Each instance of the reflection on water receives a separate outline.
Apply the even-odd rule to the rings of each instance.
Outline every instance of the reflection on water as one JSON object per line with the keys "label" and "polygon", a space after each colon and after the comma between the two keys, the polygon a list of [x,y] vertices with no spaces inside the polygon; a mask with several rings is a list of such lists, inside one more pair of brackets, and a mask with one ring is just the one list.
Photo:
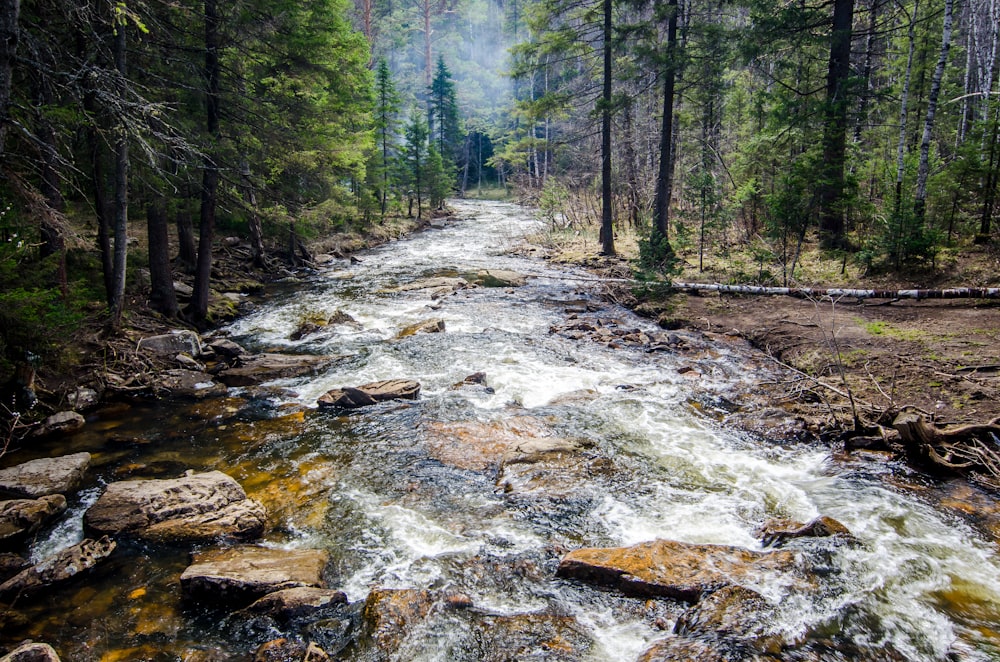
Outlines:
{"label": "reflection on water", "polygon": [[[233,391],[228,398],[196,404],[140,406],[93,420],[82,435],[4,459],[8,464],[39,455],[89,450],[95,459],[87,488],[73,498],[67,519],[38,537],[31,554],[40,557],[80,540],[79,519],[106,483],[130,477],[174,477],[185,469],[226,471],[269,509],[267,545],[322,548],[331,552],[330,581],[356,602],[377,587],[431,589],[469,596],[474,611],[434,611],[403,647],[400,659],[451,660],[493,659],[485,632],[502,633],[509,649],[558,635],[571,652],[536,659],[634,659],[673,622],[682,606],[632,600],[552,577],[560,555],[575,547],[626,545],[659,537],[695,543],[718,543],[760,549],[754,531],[769,516],[807,520],[823,513],[846,523],[862,544],[828,550],[821,581],[808,591],[773,577],[754,587],[778,607],[773,629],[818,651],[831,642],[898,651],[907,659],[1000,659],[1000,566],[994,548],[965,526],[854,466],[849,469],[831,461],[825,447],[776,447],[721,429],[691,406],[691,382],[678,374],[676,355],[607,347],[548,333],[582,302],[598,307],[597,318],[626,318],[628,313],[597,301],[568,271],[507,254],[536,223],[519,208],[505,203],[455,203],[462,220],[361,255],[360,264],[337,264],[303,283],[281,285],[255,312],[229,328],[234,338],[256,349],[349,356],[322,375],[276,383],[281,388],[262,393]],[[222,651],[244,660],[268,633],[249,638],[229,621],[180,602],[178,579],[190,551],[126,543],[94,576],[18,608],[24,623],[9,612],[5,640],[28,637],[52,642],[66,660],[193,659],[194,651]],[[418,379],[423,389],[417,402],[387,403],[345,415],[315,409],[315,399],[330,388],[390,378]],[[431,276],[471,275],[486,267],[540,275],[519,288],[465,288],[443,296],[398,287]],[[719,344],[698,387],[702,396],[725,393],[732,381],[747,379],[739,351]],[[511,445],[525,439],[564,443],[574,451],[545,462],[503,463]],[[303,320],[326,318],[341,310],[362,326],[338,325],[296,341],[289,338]],[[431,318],[444,320],[445,332],[396,338],[401,328]],[[477,371],[485,374],[485,384],[461,383]],[[627,325],[651,330],[649,323],[632,317]]]}

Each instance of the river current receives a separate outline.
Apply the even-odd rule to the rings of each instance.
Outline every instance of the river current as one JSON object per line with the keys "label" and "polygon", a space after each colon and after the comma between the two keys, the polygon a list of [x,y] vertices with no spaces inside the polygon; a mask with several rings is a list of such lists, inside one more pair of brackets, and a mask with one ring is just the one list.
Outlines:
{"label": "river current", "polygon": [[[487,644],[526,651],[520,659],[635,660],[656,640],[667,636],[683,605],[658,606],[553,576],[560,554],[581,547],[623,546],[658,538],[762,549],[754,531],[768,518],[834,517],[849,528],[860,544],[830,548],[816,586],[807,589],[771,576],[752,587],[776,608],[769,629],[789,642],[827,641],[866,651],[891,650],[911,660],[1000,660],[1000,560],[997,548],[961,520],[932,507],[917,491],[893,487],[883,463],[835,460],[825,445],[775,443],[728,429],[706,412],[723,406],[732,387],[753,382],[745,350],[721,344],[698,358],[698,386],[678,368],[692,357],[595,343],[548,332],[575,311],[654,333],[655,325],[598,299],[584,273],[514,252],[539,223],[525,209],[507,203],[455,201],[456,220],[359,255],[360,262],[337,261],[303,281],[280,284],[250,313],[225,330],[251,350],[342,356],[323,373],[196,404],[137,406],[93,419],[86,432],[36,453],[90,451],[94,456],[93,484],[72,499],[68,518],[39,537],[30,551],[36,560],[81,539],[81,514],[99,495],[103,484],[129,475],[129,467],[160,468],[167,475],[215,468],[230,474],[270,509],[272,526],[264,545],[329,550],[331,585],[360,602],[375,588],[417,588],[461,594],[474,605],[469,612],[434,611],[391,656],[400,660],[509,659],[484,649],[482,632],[508,616],[554,616],[585,640],[569,653],[512,637]],[[249,659],[267,633],[249,633],[218,614],[180,603],[178,576],[189,561],[188,550],[123,544],[107,566],[89,578],[22,607],[26,622],[5,627],[6,641],[29,637],[54,644],[65,660]],[[504,473],[487,438],[502,444],[522,436],[571,440],[583,446],[579,461],[544,471]],[[329,389],[391,378],[419,380],[422,393],[417,401],[384,403],[350,413],[317,410],[315,400]],[[512,270],[533,276],[521,287],[474,287],[435,297],[426,289],[398,289],[423,278],[468,276],[484,269]],[[303,320],[328,318],[339,310],[358,322],[289,340]],[[432,318],[444,320],[445,332],[397,337],[402,328]],[[378,659],[377,653],[355,646],[342,652],[347,659]],[[463,384],[473,373],[483,373],[485,383]]]}

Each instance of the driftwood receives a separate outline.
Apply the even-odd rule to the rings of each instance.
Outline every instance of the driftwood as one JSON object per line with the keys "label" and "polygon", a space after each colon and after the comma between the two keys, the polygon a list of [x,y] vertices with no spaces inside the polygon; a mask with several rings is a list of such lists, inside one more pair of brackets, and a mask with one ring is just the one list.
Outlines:
{"label": "driftwood", "polygon": [[961,298],[1000,299],[1000,288],[967,288],[883,290],[877,289],[769,287],[759,286],[675,282],[670,284],[671,288],[681,290],[760,295],[782,295],[802,298],[847,297],[862,299],[950,299]]}
{"label": "driftwood", "polygon": [[943,429],[931,424],[917,412],[908,411],[897,415],[892,425],[898,432],[909,457],[927,462],[937,468],[960,473],[973,472],[980,481],[1000,490],[1000,419],[995,419],[986,424],[975,424]]}

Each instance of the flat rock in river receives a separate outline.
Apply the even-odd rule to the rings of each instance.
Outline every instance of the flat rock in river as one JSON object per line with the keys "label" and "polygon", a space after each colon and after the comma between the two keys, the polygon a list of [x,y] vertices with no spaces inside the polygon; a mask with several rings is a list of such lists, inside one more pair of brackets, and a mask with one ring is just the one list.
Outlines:
{"label": "flat rock in river", "polygon": [[236,607],[242,607],[271,593],[282,590],[300,587],[323,588],[323,572],[329,558],[327,551],[312,549],[284,549],[247,546],[196,553],[193,563],[179,577],[184,598],[225,604]]}
{"label": "flat rock in river", "polygon": [[168,397],[199,399],[224,395],[226,391],[226,386],[215,382],[212,376],[202,371],[179,368],[165,371],[160,374],[158,380],[153,389],[157,395]]}
{"label": "flat rock in river", "polygon": [[214,471],[197,474],[190,472],[182,478],[121,481],[109,484],[97,502],[87,510],[83,518],[86,530],[102,534],[128,533],[144,539],[164,541],[207,541],[219,538],[247,540],[260,535],[265,527],[266,513],[262,504],[248,498],[242,487],[231,477],[221,472]]}
{"label": "flat rock in river", "polygon": [[81,482],[91,462],[91,456],[87,451],[54,458],[43,458],[29,461],[0,471],[0,493],[20,498],[36,498],[56,494],[66,494],[75,490]]}
{"label": "flat rock in river", "polygon": [[384,401],[399,399],[416,400],[420,391],[420,384],[414,380],[392,379],[365,384],[357,387],[345,387],[331,390],[318,399],[318,404],[322,407],[333,407],[349,409],[373,404]]}
{"label": "flat rock in river", "polygon": [[620,548],[592,548],[573,551],[563,557],[556,572],[559,577],[577,579],[615,588],[629,595],[640,597],[666,597],[695,603],[702,595],[729,585],[753,582],[762,573],[790,573],[796,569],[796,555],[790,551],[757,552],[738,547],[706,544],[691,544],[666,540],[656,540]]}
{"label": "flat rock in river", "polygon": [[68,580],[92,568],[108,557],[116,547],[116,543],[106,536],[98,540],[86,539],[76,545],[60,551],[37,564],[27,568],[0,585],[0,596],[18,596],[35,594],[48,587]]}
{"label": "flat rock in river", "polygon": [[32,642],[29,641],[22,644],[3,657],[0,657],[0,662],[60,662],[60,659],[55,650],[49,644]]}
{"label": "flat rock in river", "polygon": [[502,270],[494,270],[481,270],[475,275],[474,282],[485,287],[519,287],[525,285],[527,281],[527,276],[514,271]]}
{"label": "flat rock in river", "polygon": [[300,377],[317,373],[327,368],[343,357],[335,356],[326,356],[265,353],[241,358],[239,366],[227,369],[220,373],[218,377],[226,386],[234,387],[251,386],[274,380]]}

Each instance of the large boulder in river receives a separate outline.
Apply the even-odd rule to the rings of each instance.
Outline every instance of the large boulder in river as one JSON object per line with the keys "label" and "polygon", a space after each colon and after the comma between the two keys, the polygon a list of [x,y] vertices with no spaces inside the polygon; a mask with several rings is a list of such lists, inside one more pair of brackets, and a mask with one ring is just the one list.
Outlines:
{"label": "large boulder in river", "polygon": [[180,581],[182,593],[186,599],[219,603],[232,607],[242,607],[276,591],[300,587],[324,588],[323,572],[329,558],[327,551],[312,549],[283,549],[247,546],[208,551],[196,554],[193,563],[181,574]]}
{"label": "large boulder in river", "polygon": [[22,644],[3,657],[0,657],[0,662],[60,662],[60,659],[55,650],[49,644],[32,642],[29,641]]}
{"label": "large boulder in river", "polygon": [[42,497],[38,499],[21,499],[0,501],[0,545],[18,542],[28,535],[36,531],[53,518],[63,513],[67,508],[67,500],[60,494],[55,494]]}
{"label": "large boulder in river", "polygon": [[0,471],[0,493],[18,498],[38,498],[49,495],[70,493],[80,485],[91,461],[91,456],[87,451],[53,458],[43,458],[29,461]]}
{"label": "large boulder in river", "polygon": [[59,435],[68,435],[73,434],[81,430],[85,425],[85,420],[82,415],[74,411],[64,411],[51,415],[44,419],[39,427],[32,432],[32,437],[43,437]]}
{"label": "large boulder in river", "polygon": [[321,588],[309,586],[298,586],[296,587],[283,589],[269,593],[252,603],[245,611],[250,614],[257,615],[265,615],[282,622],[318,612],[329,607],[347,603],[347,597],[345,593],[333,589]]}
{"label": "large boulder in river", "polygon": [[796,570],[796,555],[789,551],[757,552],[738,547],[706,544],[692,544],[666,540],[656,540],[620,548],[592,548],[573,551],[563,557],[556,572],[559,577],[577,579],[611,587],[636,597],[666,597],[695,603],[701,596],[726,586],[757,582],[762,574],[786,574]]}
{"label": "large boulder in river", "polygon": [[392,379],[365,384],[357,387],[346,387],[330,390],[318,399],[319,406],[352,409],[394,399],[400,399],[415,400],[419,396],[420,384],[414,380]]}
{"label": "large boulder in river", "polygon": [[519,287],[525,285],[527,281],[527,276],[513,271],[492,269],[490,270],[479,270],[472,281],[485,287]]}
{"label": "large boulder in river", "polygon": [[86,539],[76,545],[60,551],[39,563],[24,570],[0,585],[0,597],[25,596],[36,594],[53,585],[67,581],[94,567],[109,556],[116,547],[116,543],[106,536],[98,540]]}
{"label": "large boulder in river", "polygon": [[97,502],[87,510],[84,516],[84,525],[87,530],[99,534],[128,533],[144,539],[163,541],[208,541],[218,539],[251,540],[264,532],[267,513],[262,505],[248,498],[244,490],[232,477],[218,471],[197,474],[190,472],[182,478],[121,481],[109,484]]}
{"label": "large boulder in river", "polygon": [[396,336],[400,339],[419,334],[440,333],[445,332],[445,322],[441,319],[432,319],[422,321],[406,326]]}
{"label": "large boulder in river", "polygon": [[266,353],[240,358],[240,365],[223,371],[217,376],[226,386],[237,387],[251,386],[274,380],[292,378],[315,374],[327,368],[342,357],[333,356],[300,355]]}

